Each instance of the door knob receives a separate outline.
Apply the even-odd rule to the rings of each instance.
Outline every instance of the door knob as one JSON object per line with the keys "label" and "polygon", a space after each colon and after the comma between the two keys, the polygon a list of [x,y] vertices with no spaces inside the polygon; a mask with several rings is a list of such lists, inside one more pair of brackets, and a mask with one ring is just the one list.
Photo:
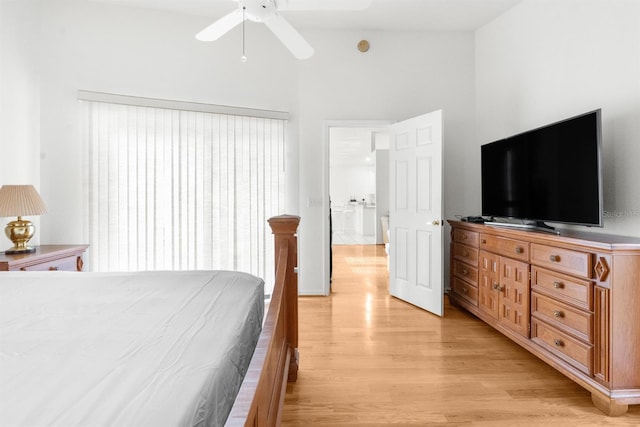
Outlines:
{"label": "door knob", "polygon": [[440,224],[439,220],[435,219],[437,220],[433,220],[431,224],[435,226],[438,226]]}

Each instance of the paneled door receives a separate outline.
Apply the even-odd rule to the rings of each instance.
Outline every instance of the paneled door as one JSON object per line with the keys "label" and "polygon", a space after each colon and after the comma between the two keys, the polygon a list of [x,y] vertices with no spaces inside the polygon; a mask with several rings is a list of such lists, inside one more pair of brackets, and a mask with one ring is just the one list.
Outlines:
{"label": "paneled door", "polygon": [[442,110],[433,112],[391,125],[390,164],[390,242],[389,248],[390,263],[390,294],[439,316],[443,316],[443,291],[444,287],[443,264],[442,174]]}
{"label": "paneled door", "polygon": [[478,304],[479,308],[495,319],[499,319],[499,294],[497,290],[500,285],[499,264],[499,256],[490,252],[480,251],[479,256],[480,263],[479,278],[479,299]]}
{"label": "paneled door", "polygon": [[499,310],[501,323],[523,336],[529,338],[530,301],[529,282],[529,264],[504,257],[500,257],[500,278],[501,290]]}

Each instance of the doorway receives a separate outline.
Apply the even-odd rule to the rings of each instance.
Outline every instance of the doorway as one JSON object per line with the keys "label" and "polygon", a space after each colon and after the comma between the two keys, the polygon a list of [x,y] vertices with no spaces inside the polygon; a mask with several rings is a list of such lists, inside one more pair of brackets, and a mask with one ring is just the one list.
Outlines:
{"label": "doorway", "polygon": [[[372,121],[368,120],[342,121],[325,122],[324,138],[325,146],[324,191],[327,203],[325,212],[329,212],[326,246],[327,261],[325,265],[327,277],[331,277],[332,245],[367,245],[384,244],[386,240],[383,234],[380,218],[388,214],[389,206],[389,180],[388,163],[389,131],[390,121]],[[325,295],[330,294],[330,280],[326,280]]]}
{"label": "doorway", "polygon": [[[387,129],[364,127],[336,127],[329,128],[329,152],[330,156],[329,167],[329,195],[331,203],[332,245],[362,245],[383,243],[379,218],[388,211],[388,161],[389,133]],[[380,174],[383,178],[384,184],[376,179]]]}
{"label": "doorway", "polygon": [[[325,124],[324,140],[325,144],[323,184],[326,204],[322,204],[329,215],[324,242],[325,254],[325,294],[329,296],[331,288],[333,220],[340,227],[351,227],[349,223],[338,221],[331,213],[331,148],[337,151],[337,145],[331,143],[332,135],[340,133],[334,128],[381,128],[387,131],[387,143],[392,133],[394,142],[388,149],[387,174],[383,187],[388,189],[388,200],[393,199],[393,207],[388,203],[390,239],[389,262],[389,290],[392,295],[440,316],[443,315],[443,294],[444,286],[442,214],[442,109],[394,123],[378,123],[374,126],[361,122],[329,122]],[[357,196],[349,194],[347,204],[367,206],[367,196],[358,201]],[[341,188],[351,189],[349,180],[344,177],[337,179],[334,175],[334,180],[340,183]],[[377,152],[374,133],[369,138],[371,152]],[[379,194],[375,191],[375,208],[379,208]],[[376,228],[381,229],[378,223],[379,214],[375,216]],[[337,206],[345,209],[341,199]],[[349,136],[354,137],[354,131]]]}

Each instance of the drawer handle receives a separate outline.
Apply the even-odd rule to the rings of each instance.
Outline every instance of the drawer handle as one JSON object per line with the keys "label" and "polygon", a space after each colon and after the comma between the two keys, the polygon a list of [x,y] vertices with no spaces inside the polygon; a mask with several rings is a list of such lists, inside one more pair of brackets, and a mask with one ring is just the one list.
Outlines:
{"label": "drawer handle", "polygon": [[558,339],[554,339],[554,344],[559,347],[563,347],[564,346],[564,342],[562,340]]}
{"label": "drawer handle", "polygon": [[462,269],[461,273],[463,274],[461,275],[465,275],[465,276],[469,274],[467,273],[469,273],[467,269]]}
{"label": "drawer handle", "polygon": [[486,244],[487,243],[486,239],[482,239],[481,242],[482,244]]}
{"label": "drawer handle", "polygon": [[495,283],[493,285],[493,289],[500,291],[503,291],[505,288],[505,286],[500,286],[499,284]]}
{"label": "drawer handle", "polygon": [[467,294],[468,290],[466,288],[462,288],[460,289],[463,294]]}
{"label": "drawer handle", "polygon": [[462,254],[464,257],[468,257],[469,256],[469,252],[465,250],[462,252]]}
{"label": "drawer handle", "polygon": [[59,268],[56,266],[50,266],[48,270],[51,271],[58,271]]}
{"label": "drawer handle", "polygon": [[560,256],[558,255],[550,255],[549,259],[550,259],[551,262],[559,262],[560,260]]}
{"label": "drawer handle", "polygon": [[564,313],[561,311],[556,310],[556,311],[553,312],[554,317],[558,318],[562,318],[564,317]]}
{"label": "drawer handle", "polygon": [[515,253],[520,254],[522,254],[524,252],[524,248],[519,246],[515,248]]}
{"label": "drawer handle", "polygon": [[560,289],[564,288],[564,286],[562,282],[558,282],[556,281],[554,282],[553,283],[553,287],[556,289]]}

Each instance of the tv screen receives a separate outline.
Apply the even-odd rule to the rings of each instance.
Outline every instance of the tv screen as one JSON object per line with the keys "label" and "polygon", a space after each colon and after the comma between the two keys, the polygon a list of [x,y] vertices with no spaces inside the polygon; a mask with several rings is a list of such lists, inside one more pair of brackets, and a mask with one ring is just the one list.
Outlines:
{"label": "tv screen", "polygon": [[601,125],[601,110],[591,112],[481,146],[482,210],[483,216],[518,219],[539,222],[550,222],[596,226],[602,226],[602,177],[600,167]]}

